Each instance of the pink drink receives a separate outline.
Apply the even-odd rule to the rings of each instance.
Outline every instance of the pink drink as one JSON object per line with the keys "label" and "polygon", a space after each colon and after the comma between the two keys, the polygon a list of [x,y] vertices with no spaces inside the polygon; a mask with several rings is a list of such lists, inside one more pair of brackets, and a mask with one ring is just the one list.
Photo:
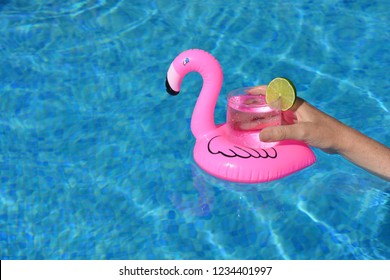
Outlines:
{"label": "pink drink", "polygon": [[281,117],[280,100],[269,105],[266,103],[264,95],[251,95],[247,94],[235,95],[233,91],[228,97],[227,124],[229,135],[234,142],[238,144],[254,148],[268,148],[273,146],[277,143],[267,143],[259,141],[259,133],[264,127],[281,125]]}

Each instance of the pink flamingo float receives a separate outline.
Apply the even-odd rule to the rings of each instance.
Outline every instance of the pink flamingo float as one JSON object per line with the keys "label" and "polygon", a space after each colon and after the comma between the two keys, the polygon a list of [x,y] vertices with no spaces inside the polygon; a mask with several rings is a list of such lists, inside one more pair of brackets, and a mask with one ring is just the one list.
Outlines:
{"label": "pink flamingo float", "polygon": [[183,52],[177,56],[171,64],[168,71],[166,81],[167,92],[174,96],[179,93],[183,78],[190,72],[199,72],[203,79],[203,85],[193,112],[191,122],[191,130],[196,140],[194,151],[194,160],[202,169],[214,176],[229,181],[245,183],[256,183],[274,180],[284,177],[309,166],[315,162],[315,156],[309,147],[302,142],[290,140],[281,141],[275,146],[263,149],[259,148],[252,148],[237,144],[230,139],[226,124],[218,125],[214,124],[214,111],[223,80],[223,74],[219,62],[210,54],[202,50],[192,49]]}

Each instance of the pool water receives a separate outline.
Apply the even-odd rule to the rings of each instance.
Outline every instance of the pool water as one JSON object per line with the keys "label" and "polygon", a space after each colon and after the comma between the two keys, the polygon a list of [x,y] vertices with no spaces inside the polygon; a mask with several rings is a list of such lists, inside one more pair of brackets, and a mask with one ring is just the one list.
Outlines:
{"label": "pool water", "polygon": [[235,184],[214,178],[198,168],[192,158],[192,149],[195,141],[190,130],[191,114],[202,85],[200,76],[192,73],[184,79],[181,94],[175,97],[166,94],[164,84],[167,69],[176,55],[185,49],[200,48],[212,53],[220,62],[226,78],[215,110],[215,120],[220,123],[225,122],[227,93],[236,88],[267,83],[277,76],[284,76],[294,81],[299,95],[324,111],[390,147],[390,103],[388,71],[390,64],[390,2],[366,0],[352,1],[331,0],[318,2],[308,0],[252,1],[213,1],[205,7],[205,1],[88,1],[30,1],[2,0],[0,6],[0,259],[390,259],[390,184],[360,169],[339,156],[326,154],[316,148],[317,164],[278,181],[255,185]]}

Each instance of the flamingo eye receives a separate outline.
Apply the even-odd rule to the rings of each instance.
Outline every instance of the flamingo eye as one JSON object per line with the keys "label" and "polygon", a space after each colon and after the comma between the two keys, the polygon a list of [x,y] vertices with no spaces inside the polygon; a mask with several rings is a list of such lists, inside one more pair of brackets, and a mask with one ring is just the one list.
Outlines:
{"label": "flamingo eye", "polygon": [[189,62],[189,58],[185,58],[183,61],[183,65],[185,65]]}

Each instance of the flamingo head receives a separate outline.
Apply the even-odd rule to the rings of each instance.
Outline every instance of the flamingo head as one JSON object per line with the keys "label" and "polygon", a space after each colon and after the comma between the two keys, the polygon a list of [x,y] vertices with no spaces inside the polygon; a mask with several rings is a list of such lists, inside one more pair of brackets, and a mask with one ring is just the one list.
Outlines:
{"label": "flamingo head", "polygon": [[166,84],[165,82],[167,92],[172,95],[176,95],[179,94],[180,90],[181,83],[185,75],[189,72],[193,71],[193,69],[190,64],[190,57],[191,53],[192,52],[188,51],[182,53],[174,59],[168,71],[166,79]]}

